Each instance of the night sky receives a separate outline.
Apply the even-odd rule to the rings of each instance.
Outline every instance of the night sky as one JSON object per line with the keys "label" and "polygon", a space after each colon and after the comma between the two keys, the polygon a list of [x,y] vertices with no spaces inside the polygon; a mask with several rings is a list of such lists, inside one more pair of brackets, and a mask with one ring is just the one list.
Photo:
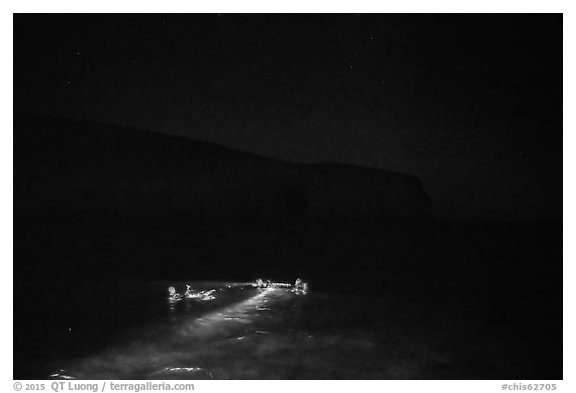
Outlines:
{"label": "night sky", "polygon": [[266,156],[302,162],[332,161],[386,169],[420,177],[438,216],[446,218],[518,219],[562,219],[562,15],[196,15],[15,15],[14,22],[14,106],[17,113],[40,114],[121,125],[208,141]]}

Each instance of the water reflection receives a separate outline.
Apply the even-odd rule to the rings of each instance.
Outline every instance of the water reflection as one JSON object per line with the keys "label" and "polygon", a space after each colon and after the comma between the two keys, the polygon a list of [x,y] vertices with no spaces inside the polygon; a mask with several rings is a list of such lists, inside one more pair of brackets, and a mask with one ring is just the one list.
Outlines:
{"label": "water reflection", "polygon": [[54,373],[50,375],[50,379],[61,379],[70,380],[77,379],[74,377],[66,374],[66,370],[62,369],[58,372]]}
{"label": "water reflection", "polygon": [[169,324],[160,323],[133,333],[131,341],[75,362],[67,367],[65,372],[53,373],[50,378],[111,379],[195,379],[228,378],[228,372],[219,368],[220,363],[213,360],[230,355],[231,351],[237,351],[233,343],[245,343],[250,346],[251,338],[270,334],[272,330],[261,326],[263,322],[268,320],[275,304],[295,297],[291,291],[283,288],[255,288],[227,283],[211,289],[202,288],[190,289],[189,293],[198,295],[190,298],[179,299],[169,298],[167,302]]}
{"label": "water reflection", "polygon": [[170,298],[170,296],[167,300],[168,306],[168,313],[169,319],[174,320],[176,317],[176,309],[177,303],[182,299],[178,299]]}

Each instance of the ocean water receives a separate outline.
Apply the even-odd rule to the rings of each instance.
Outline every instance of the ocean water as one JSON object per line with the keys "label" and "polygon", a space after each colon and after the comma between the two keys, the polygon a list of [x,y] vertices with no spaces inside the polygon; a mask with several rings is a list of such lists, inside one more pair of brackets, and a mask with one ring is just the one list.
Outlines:
{"label": "ocean water", "polygon": [[[55,285],[48,296],[37,297],[34,304],[15,299],[19,328],[15,329],[15,378],[24,379],[386,379],[510,379],[537,375],[543,379],[555,377],[561,369],[558,357],[558,337],[544,336],[542,327],[532,330],[525,320],[502,320],[502,314],[512,309],[501,299],[462,295],[456,298],[435,295],[417,296],[370,292],[350,294],[311,289],[306,295],[282,288],[258,289],[247,283],[221,282],[159,282],[132,282]],[[181,294],[188,283],[195,292],[212,291],[211,296],[173,301],[168,299],[168,286],[175,286]],[[535,349],[539,356],[528,356]]]}
{"label": "ocean water", "polygon": [[[85,356],[53,362],[49,378],[80,379],[265,379],[359,378],[382,377],[386,374],[379,366],[378,356],[381,352],[377,338],[366,333],[365,329],[350,325],[345,314],[346,299],[323,293],[299,293],[283,288],[255,288],[249,283],[198,282],[189,283],[196,292],[214,291],[210,296],[174,301],[163,295],[164,311],[139,326],[126,329],[107,347]],[[157,283],[154,292],[159,293],[169,283]],[[183,293],[186,283],[171,283]],[[330,310],[335,313],[329,318],[324,314]]]}

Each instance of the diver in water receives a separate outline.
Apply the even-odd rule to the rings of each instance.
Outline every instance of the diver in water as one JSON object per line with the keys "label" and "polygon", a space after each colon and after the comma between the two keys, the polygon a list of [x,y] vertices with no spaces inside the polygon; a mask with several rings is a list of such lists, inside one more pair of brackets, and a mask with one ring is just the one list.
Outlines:
{"label": "diver in water", "polygon": [[308,283],[304,282],[299,278],[297,278],[293,287],[295,288],[293,289],[296,293],[300,293],[305,294],[308,292]]}
{"label": "diver in water", "polygon": [[185,297],[189,297],[193,294],[193,290],[192,292],[191,287],[190,285],[186,285]]}
{"label": "diver in water", "polygon": [[297,278],[295,282],[294,287],[297,290],[302,289],[302,280],[299,278]]}
{"label": "diver in water", "polygon": [[169,299],[173,300],[177,300],[181,299],[181,295],[177,293],[175,288],[172,286],[171,285],[168,289],[169,295]]}

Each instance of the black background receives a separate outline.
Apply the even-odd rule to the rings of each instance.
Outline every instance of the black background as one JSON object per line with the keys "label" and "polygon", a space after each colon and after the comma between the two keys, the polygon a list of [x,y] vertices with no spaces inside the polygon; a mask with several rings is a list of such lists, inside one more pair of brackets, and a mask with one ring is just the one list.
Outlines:
{"label": "black background", "polygon": [[[84,285],[97,280],[102,294],[118,282],[158,280],[251,280],[259,276],[288,281],[302,275],[315,290],[384,298],[405,297],[435,314],[459,332],[452,343],[455,349],[466,340],[501,357],[465,362],[447,375],[426,374],[426,378],[562,379],[562,15],[216,15],[18,15],[14,16],[15,266],[15,377],[38,376],[47,361],[82,354],[119,326],[140,324],[139,318],[114,317]],[[345,217],[305,215],[301,202],[310,168],[320,168],[318,179],[332,179],[314,202],[316,207],[337,206],[354,214]],[[81,292],[91,301],[95,315],[107,315],[108,327],[90,324],[95,316],[81,305],[77,311],[71,301]],[[76,323],[86,342],[70,344],[67,327]],[[410,318],[400,324],[427,326],[425,321]],[[323,162],[337,163],[323,168],[306,164]],[[354,217],[360,209],[374,219]],[[388,219],[386,214],[400,211],[404,215]],[[223,146],[261,156],[246,155]]]}
{"label": "black background", "polygon": [[355,15],[29,15],[15,16],[14,67],[15,111],[68,117],[134,127],[213,142],[267,156],[306,162],[330,161],[362,165],[411,174],[421,178],[438,215],[448,218],[561,219],[562,99],[562,15]]}

